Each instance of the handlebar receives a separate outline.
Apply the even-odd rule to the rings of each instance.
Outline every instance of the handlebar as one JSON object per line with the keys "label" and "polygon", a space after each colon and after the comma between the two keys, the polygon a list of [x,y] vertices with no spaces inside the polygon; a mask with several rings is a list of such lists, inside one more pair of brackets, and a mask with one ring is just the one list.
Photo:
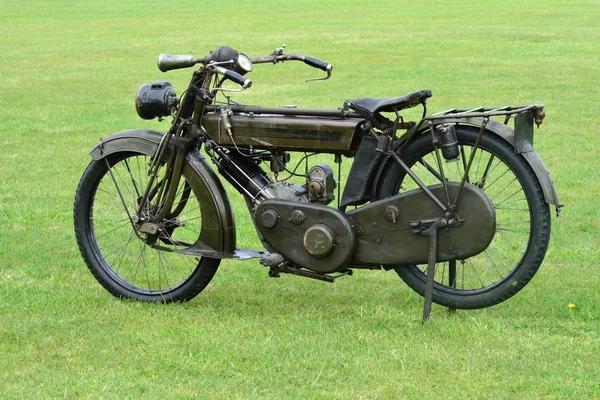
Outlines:
{"label": "handlebar", "polygon": [[305,57],[304,62],[308,65],[326,72],[333,67],[331,64],[322,61],[315,58],[309,57]]}
{"label": "handlebar", "polygon": [[297,54],[276,55],[272,55],[250,58],[251,62],[254,64],[267,63],[271,63],[275,64],[279,62],[287,61],[292,60],[298,61],[302,61],[306,64],[312,67],[320,69],[326,72],[332,70],[333,65],[315,58]]}
{"label": "handlebar", "polygon": [[[172,70],[190,67],[200,63],[204,64],[209,61],[209,57],[199,58],[189,55],[177,55],[161,53],[158,58],[158,67],[162,72],[166,72]],[[244,89],[251,87],[252,83],[250,79],[245,78],[237,72],[218,66],[214,66],[212,69],[226,78],[240,85]]]}
{"label": "handlebar", "polygon": [[285,55],[274,52],[276,53],[266,56],[251,58],[250,57],[250,61],[254,64],[267,63],[271,63],[275,64],[279,62],[282,62],[290,60],[302,61],[306,64],[314,68],[317,68],[327,73],[326,77],[320,78],[311,78],[306,81],[311,81],[326,80],[330,78],[332,73],[333,65],[329,63],[319,60],[315,58],[297,54],[289,54]]}
{"label": "handlebar", "polygon": [[[286,61],[301,61],[310,66],[321,70],[327,73],[326,77],[309,79],[306,81],[322,80],[329,79],[332,73],[333,65],[315,58],[297,54],[289,54],[273,53],[272,55],[250,58],[250,60],[253,64],[270,63],[274,64]],[[202,58],[197,58],[190,55],[177,55],[163,53],[159,55],[157,64],[160,71],[165,72],[172,70],[191,67],[197,64],[209,65],[212,60],[210,56]],[[245,89],[251,86],[251,81],[234,71],[222,67],[214,66],[214,70],[240,85]]]}

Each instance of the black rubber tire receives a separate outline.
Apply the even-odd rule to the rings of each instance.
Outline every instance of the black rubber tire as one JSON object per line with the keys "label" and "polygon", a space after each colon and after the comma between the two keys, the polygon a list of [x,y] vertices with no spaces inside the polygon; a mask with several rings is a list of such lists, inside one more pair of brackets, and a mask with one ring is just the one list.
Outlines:
{"label": "black rubber tire", "polygon": [[[533,171],[522,155],[514,154],[514,149],[503,139],[491,133],[485,132],[480,143],[481,154],[492,153],[492,163],[497,159],[503,161],[497,165],[507,170],[506,174],[512,174],[517,178],[513,182],[522,188],[522,200],[518,203],[518,198],[494,202],[498,221],[499,205],[512,202],[523,204],[523,209],[516,210],[524,221],[513,222],[506,218],[507,223],[529,231],[519,235],[526,244],[525,251],[509,249],[513,255],[512,262],[506,262],[506,267],[500,271],[493,260],[492,246],[510,248],[510,240],[506,238],[510,229],[500,229],[500,224],[491,245],[481,254],[459,262],[462,268],[463,288],[459,287],[457,273],[453,284],[445,280],[446,265],[450,267],[449,263],[439,263],[436,268],[433,296],[433,301],[438,304],[457,309],[475,309],[488,307],[506,300],[518,292],[530,281],[542,263],[550,239],[550,213],[540,185]],[[412,181],[401,169],[397,163],[389,161],[382,174],[377,197],[384,198],[398,193],[406,181]],[[408,166],[417,168],[421,165],[418,161],[434,150],[430,134],[423,134],[412,141],[405,149],[401,157]],[[397,265],[393,267],[398,275],[416,292],[424,297],[427,265]],[[457,125],[455,128],[459,146],[467,149],[475,143],[479,129],[474,127]],[[484,252],[500,277],[498,280],[491,279],[489,283],[483,283],[473,263],[485,263]],[[482,287],[464,287],[465,280],[475,281],[475,275]],[[488,167],[485,171],[485,179],[497,169],[490,172]],[[484,192],[491,198],[484,183]],[[464,273],[474,275],[466,279]],[[472,268],[468,270],[466,264],[471,264]],[[504,212],[504,207],[500,207],[500,211]],[[498,264],[502,263],[502,259],[498,259]],[[466,165],[458,161],[457,164]]]}
{"label": "black rubber tire", "polygon": [[[108,261],[109,254],[104,254],[94,224],[94,212],[101,214],[95,210],[97,191],[100,196],[105,190],[98,191],[100,182],[114,183],[109,172],[106,160],[113,168],[123,161],[141,157],[150,160],[146,155],[134,153],[115,153],[104,159],[92,161],[84,172],[76,192],[74,207],[74,228],[80,251],[91,273],[104,288],[116,297],[123,299],[130,299],[147,302],[180,302],[189,301],[206,288],[216,272],[220,263],[219,259],[202,258],[198,259],[176,253],[153,249],[133,234],[133,229],[125,213],[123,204],[116,191],[111,194],[114,207],[110,204],[103,206],[113,215],[121,214],[112,218],[121,218],[110,223],[119,225],[116,231],[123,235],[129,234],[127,244],[124,244],[123,254],[128,253],[130,243],[141,249],[134,276],[129,278],[134,268],[133,264],[126,276],[119,272],[120,266],[116,267]],[[161,279],[161,263],[163,277],[168,286],[167,269],[175,272],[176,267],[168,260],[176,260],[186,271],[177,271],[179,281],[170,287],[152,288],[157,276],[148,272],[157,268],[159,284]],[[144,287],[135,281],[140,267],[145,271],[149,287]],[[159,266],[146,264],[146,255],[158,261]],[[134,178],[143,180],[144,168],[140,168],[141,172]],[[189,174],[191,169],[184,167],[183,175]],[[193,198],[197,199],[196,195],[190,195],[186,203]],[[125,261],[126,255],[122,255],[121,262]],[[103,235],[115,233],[109,231]],[[142,182],[142,189],[146,189]],[[196,215],[193,219],[200,219]],[[144,281],[141,277],[138,281]]]}

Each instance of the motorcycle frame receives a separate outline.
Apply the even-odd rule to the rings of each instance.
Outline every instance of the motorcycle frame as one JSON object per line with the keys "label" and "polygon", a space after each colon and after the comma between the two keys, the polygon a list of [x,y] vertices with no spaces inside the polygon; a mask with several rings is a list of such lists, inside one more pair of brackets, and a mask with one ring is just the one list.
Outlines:
{"label": "motorcycle frame", "polygon": [[[156,131],[144,130],[125,131],[107,138],[91,151],[92,158],[101,159],[117,151],[141,151],[152,156],[149,181],[138,211],[140,216],[161,165],[166,165],[167,171],[158,194],[160,207],[156,217],[165,216],[171,208],[181,176],[183,162],[192,162],[207,190],[204,200],[211,204],[214,210],[210,228],[220,239],[211,246],[199,239],[191,248],[184,250],[171,250],[198,256],[244,259],[264,256],[265,252],[236,248],[234,215],[225,190],[214,170],[198,151],[203,142],[207,151],[220,147],[202,127],[202,117],[226,107],[234,114],[273,115],[288,117],[314,117],[316,127],[320,118],[333,118],[341,120],[355,119],[360,120],[350,142],[357,145],[343,150],[321,150],[317,144],[300,148],[280,146],[279,151],[314,151],[355,156],[360,149],[356,136],[366,133],[357,127],[368,119],[343,107],[339,109],[274,108],[233,105],[222,106],[212,105],[214,91],[210,87],[213,77],[203,68],[195,71],[189,86],[181,100],[170,129],[164,134]],[[435,127],[442,124],[465,124],[479,127],[479,139],[485,134],[494,134],[500,136],[512,145],[517,153],[523,154],[541,183],[547,203],[556,205],[557,213],[561,206],[548,171],[533,148],[533,126],[543,109],[541,105],[493,108],[453,109],[423,117],[417,124],[411,127],[400,137],[396,136],[397,123],[379,124],[379,133],[372,128],[368,129],[375,139],[387,134],[391,139],[389,147],[380,149],[367,163],[353,163],[341,201],[342,212],[347,204],[363,204],[372,199],[387,161],[398,162],[404,170],[443,211],[451,209],[453,205],[442,203],[410,170],[398,156],[414,137],[432,132]],[[363,194],[359,199],[348,199],[347,188],[357,184]],[[366,168],[370,172],[361,179],[351,179],[356,170]],[[515,121],[515,130],[510,129],[507,125],[512,116]],[[490,117],[505,116],[504,124]],[[461,191],[468,173],[468,167],[461,183]],[[251,147],[239,146],[247,150]]]}

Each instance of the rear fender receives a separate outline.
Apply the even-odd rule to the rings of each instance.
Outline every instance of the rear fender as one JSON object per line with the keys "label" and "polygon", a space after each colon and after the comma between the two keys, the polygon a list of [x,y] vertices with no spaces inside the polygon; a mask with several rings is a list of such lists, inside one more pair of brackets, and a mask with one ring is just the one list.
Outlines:
{"label": "rear fender", "polygon": [[[191,247],[199,255],[212,256],[216,258],[232,257],[236,247],[235,223],[231,206],[226,192],[218,177],[205,158],[198,151],[189,151],[186,156],[186,162],[184,166],[190,184],[198,195],[200,202],[202,220],[202,228],[199,240]],[[150,156],[154,155],[157,148],[164,136],[164,132],[144,129],[135,129],[120,132],[112,135],[101,141],[90,153],[92,159],[99,160],[116,153],[125,152],[138,152]],[[165,157],[169,157],[169,151],[167,151]]]}
{"label": "rear fender", "polygon": [[[366,136],[361,142],[351,168],[341,201],[341,207],[363,204],[374,198],[381,174],[389,159],[375,150],[377,143],[371,136]],[[555,205],[558,211],[562,206],[559,201],[555,186],[549,172],[541,159],[533,147],[533,126],[528,126],[515,132],[511,127],[489,118],[486,128],[486,132],[497,135],[509,143],[514,149],[516,154],[521,154],[533,170],[542,188],[546,202]],[[483,118],[467,118],[455,119],[450,118],[435,121],[440,124],[455,124],[468,125],[478,129],[482,126]],[[423,128],[416,134],[423,134],[428,132],[429,128]],[[396,149],[405,142],[402,137],[398,142]]]}
{"label": "rear fender", "polygon": [[[525,128],[519,128],[515,131],[510,127],[496,120],[490,118],[485,127],[486,131],[501,137],[513,147],[516,154],[522,154],[523,156],[534,172],[542,188],[546,203],[555,205],[559,209],[563,206],[559,201],[556,189],[551,176],[548,170],[538,154],[533,147],[533,120],[523,122],[518,126]],[[479,129],[483,123],[483,118],[467,118],[455,119],[450,118],[443,120],[435,120],[441,124],[454,124],[471,125]],[[430,128],[426,128],[420,133],[424,132]],[[528,116],[531,114],[523,114]]]}

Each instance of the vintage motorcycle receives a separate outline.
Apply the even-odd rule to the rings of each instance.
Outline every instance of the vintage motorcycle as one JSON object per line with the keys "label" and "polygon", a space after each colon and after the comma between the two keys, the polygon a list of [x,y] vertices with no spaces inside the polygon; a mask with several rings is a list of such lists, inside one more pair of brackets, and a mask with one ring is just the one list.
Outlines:
{"label": "vintage motorcycle", "polygon": [[[285,273],[331,282],[358,269],[393,270],[414,290],[425,297],[424,319],[429,318],[432,301],[453,309],[477,309],[497,304],[514,295],[529,282],[541,264],[549,244],[551,219],[548,204],[561,208],[553,181],[533,146],[533,124],[540,125],[545,117],[543,105],[507,106],[494,108],[452,109],[428,115],[425,102],[432,94],[426,89],[395,98],[361,98],[344,101],[339,109],[319,109],[241,105],[224,94],[249,89],[252,82],[244,76],[257,64],[298,60],[327,74],[319,80],[330,78],[333,65],[311,57],[284,53],[282,46],[267,56],[252,58],[223,45],[206,57],[160,54],[157,65],[162,72],[199,65],[182,97],[178,97],[168,81],[159,81],[139,87],[135,102],[137,112],[142,119],[173,117],[167,133],[145,129],[125,130],[102,140],[91,152],[92,161],[83,174],[76,193],[74,209],[75,231],[80,251],[91,272],[104,288],[117,297],[152,302],[188,301],[198,295],[211,281],[222,259],[259,259],[273,278]],[[221,175],[243,196],[264,250],[237,249],[234,216],[225,188],[205,156],[198,152],[202,149]],[[399,112],[415,106],[424,108],[419,122],[405,121]],[[309,167],[308,159],[317,154],[333,154],[335,167],[322,163]],[[341,192],[341,164],[344,158],[353,159]],[[292,168],[290,154],[301,155]]]}

